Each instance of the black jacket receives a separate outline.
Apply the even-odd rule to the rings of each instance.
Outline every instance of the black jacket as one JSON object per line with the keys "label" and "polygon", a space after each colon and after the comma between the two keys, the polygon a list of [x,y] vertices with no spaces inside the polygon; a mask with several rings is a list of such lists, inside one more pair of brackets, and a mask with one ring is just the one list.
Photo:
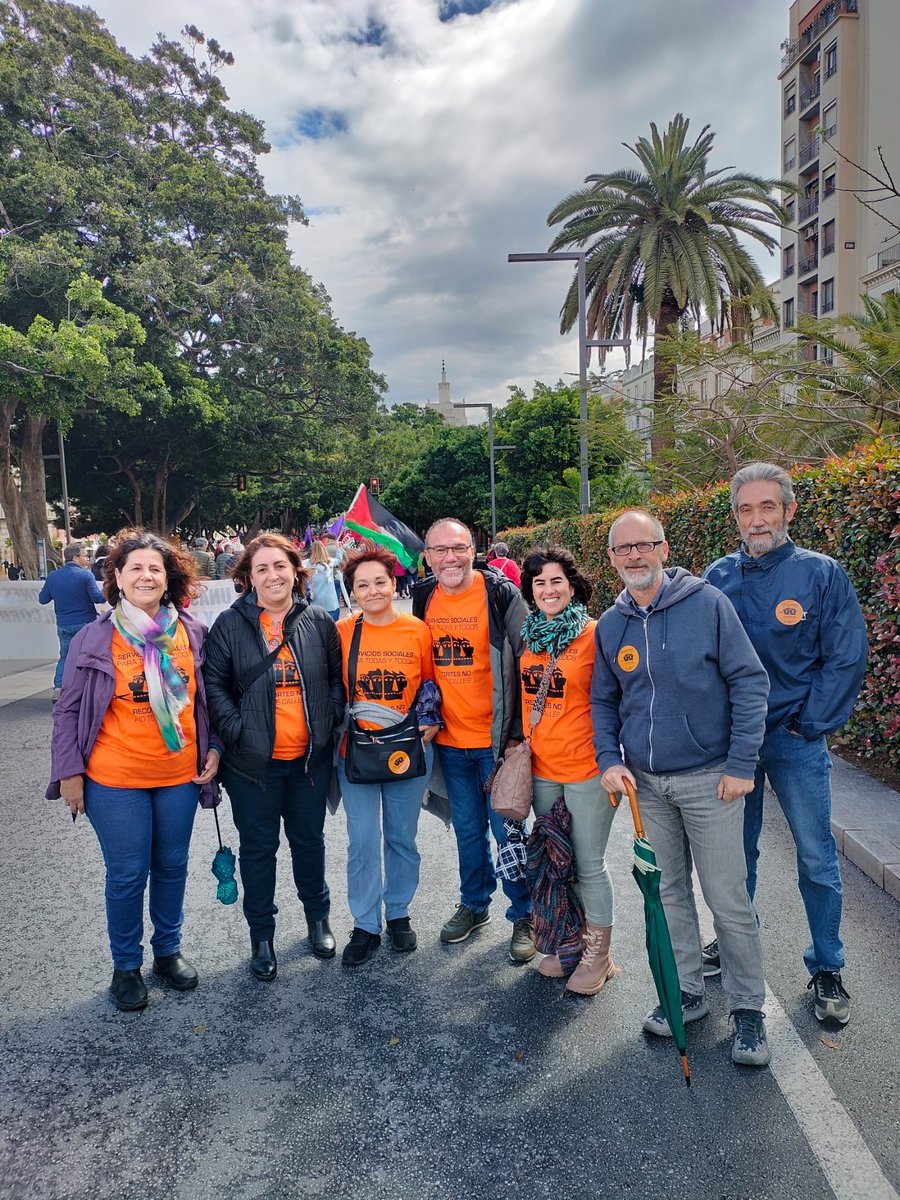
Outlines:
{"label": "black jacket", "polygon": [[[203,672],[211,717],[225,745],[224,764],[264,787],[275,740],[275,691],[274,670],[271,665],[245,691],[241,682],[269,651],[260,624],[260,609],[251,595],[243,595],[216,619],[207,637]],[[297,601],[285,619],[285,632],[290,631],[288,642],[300,675],[304,708],[310,739],[305,758],[306,767],[333,753],[334,732],[343,720],[346,698],[342,675],[339,637],[333,620],[323,609]]]}

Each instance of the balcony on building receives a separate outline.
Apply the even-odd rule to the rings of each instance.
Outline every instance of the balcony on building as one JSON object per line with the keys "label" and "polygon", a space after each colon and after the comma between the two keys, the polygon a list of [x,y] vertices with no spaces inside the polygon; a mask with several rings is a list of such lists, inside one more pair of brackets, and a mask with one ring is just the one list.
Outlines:
{"label": "balcony on building", "polygon": [[819,258],[818,252],[815,252],[799,262],[797,270],[798,278],[809,274],[817,269]]}
{"label": "balcony on building", "polygon": [[801,224],[810,219],[818,213],[819,209],[819,196],[815,195],[799,207],[798,214],[798,222]]}
{"label": "balcony on building", "polygon": [[840,15],[857,15],[858,9],[857,0],[829,0],[814,19],[800,31],[796,41],[783,43],[782,71],[789,68],[815,46],[824,33]]}
{"label": "balcony on building", "polygon": [[817,102],[821,92],[821,86],[819,77],[817,75],[810,86],[800,92],[799,104],[800,116],[802,117],[806,115],[806,110]]}
{"label": "balcony on building", "polygon": [[811,139],[808,143],[800,148],[799,155],[799,164],[801,172],[809,171],[818,160],[820,149],[820,138],[817,136]]}

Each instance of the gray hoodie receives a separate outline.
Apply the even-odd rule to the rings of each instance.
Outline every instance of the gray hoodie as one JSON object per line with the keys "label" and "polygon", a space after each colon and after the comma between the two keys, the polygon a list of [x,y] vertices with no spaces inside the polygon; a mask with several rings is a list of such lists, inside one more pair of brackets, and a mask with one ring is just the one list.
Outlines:
{"label": "gray hoodie", "polygon": [[765,731],[768,678],[730,602],[719,590],[680,567],[666,569],[667,583],[647,613],[639,611],[625,588],[597,622],[597,650],[592,681],[591,700],[595,750],[600,770],[623,763],[621,747],[628,766],[659,775],[695,771],[725,762],[724,773],[747,780],[753,777]]}

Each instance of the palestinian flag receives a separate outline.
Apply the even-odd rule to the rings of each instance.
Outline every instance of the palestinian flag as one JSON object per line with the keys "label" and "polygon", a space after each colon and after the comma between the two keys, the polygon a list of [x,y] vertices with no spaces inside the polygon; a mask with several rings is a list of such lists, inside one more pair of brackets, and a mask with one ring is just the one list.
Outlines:
{"label": "palestinian flag", "polygon": [[424,547],[422,540],[411,530],[378,502],[369,492],[365,485],[361,485],[345,515],[345,527],[361,537],[371,540],[393,552],[407,569],[417,570]]}

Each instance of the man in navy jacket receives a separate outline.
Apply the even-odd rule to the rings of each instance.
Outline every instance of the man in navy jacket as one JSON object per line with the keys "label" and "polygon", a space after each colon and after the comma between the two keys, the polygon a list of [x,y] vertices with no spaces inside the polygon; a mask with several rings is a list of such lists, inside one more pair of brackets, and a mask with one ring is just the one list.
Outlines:
{"label": "man in navy jacket", "polygon": [[105,603],[105,598],[88,566],[90,562],[90,552],[84,542],[72,542],[64,548],[64,567],[49,573],[38,598],[41,605],[53,602],[60,648],[60,655],[54,678],[54,703],[58,697],[70,642],[77,632],[95,619],[97,615],[94,605]]}
{"label": "man in navy jacket", "polygon": [[[765,991],[758,924],[747,891],[742,836],[742,797],[751,790],[765,727],[767,676],[729,601],[720,592],[682,568],[663,570],[669,550],[661,524],[645,511],[627,511],[610,527],[608,555],[626,587],[599,620],[591,696],[595,749],[604,789],[621,792],[626,780],[637,786],[646,830],[660,869],[660,893],[668,922],[682,990],[682,1015],[687,1024],[709,1013],[704,991],[699,928],[690,872],[695,864],[722,949],[723,979],[732,1025],[732,1060],[740,1065],[765,1066],[770,1058],[762,1009]],[[642,1028],[653,1035],[672,1036],[661,1006],[648,1013]]]}
{"label": "man in navy jacket", "polygon": [[[732,506],[742,538],[741,549],[711,564],[704,576],[730,598],[770,678],[766,732],[753,788],[744,801],[744,841],[749,895],[755,895],[759,835],[762,827],[764,782],[767,775],[788,821],[797,849],[798,881],[813,942],[804,953],[817,1019],[847,1023],[851,1002],[841,979],[845,953],[839,932],[842,907],[842,886],[837,851],[831,828],[830,758],[825,738],[848,720],[865,676],[867,645],[865,624],[853,586],[840,565],[831,557],[795,546],[787,532],[797,508],[788,472],[771,463],[753,463],[737,472],[731,484]],[[704,974],[717,973],[717,945],[704,947]]]}

